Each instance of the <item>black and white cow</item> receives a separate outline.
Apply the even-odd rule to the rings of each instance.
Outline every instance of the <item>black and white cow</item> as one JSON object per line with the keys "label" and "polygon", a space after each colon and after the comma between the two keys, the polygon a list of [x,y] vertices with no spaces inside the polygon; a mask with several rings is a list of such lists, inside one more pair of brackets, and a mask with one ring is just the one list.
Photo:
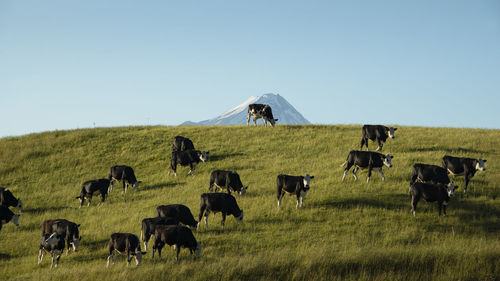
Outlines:
{"label": "black and white cow", "polygon": [[194,150],[195,148],[192,141],[188,138],[181,136],[176,136],[173,138],[172,151],[183,151],[191,149]]}
{"label": "black and white cow", "polygon": [[358,151],[354,150],[349,153],[346,161],[341,166],[347,165],[344,170],[344,174],[342,178],[343,182],[350,168],[354,165],[353,174],[356,181],[358,180],[357,173],[358,169],[368,169],[368,174],[367,183],[369,182],[371,175],[372,170],[375,171],[379,171],[382,177],[382,180],[385,181],[385,177],[382,169],[384,165],[390,168],[392,167],[392,159],[395,157],[389,154],[384,155],[376,152],[364,151]]}
{"label": "black and white cow", "polygon": [[80,195],[75,198],[80,200],[80,209],[87,198],[88,200],[88,206],[90,206],[92,199],[92,195],[101,195],[101,200],[98,206],[104,203],[106,197],[108,193],[110,186],[110,180],[102,178],[104,179],[90,180],[85,182],[82,186]]}
{"label": "black and white cow", "polygon": [[362,127],[362,131],[361,150],[365,144],[368,151],[368,139],[373,141],[377,140],[378,146],[377,151],[382,150],[383,145],[387,139],[389,137],[393,139],[395,138],[394,133],[397,129],[397,128],[382,126],[384,125],[365,125]]}
{"label": "black and white cow", "polygon": [[191,211],[187,206],[180,204],[172,204],[168,205],[163,205],[157,206],[156,211],[156,217],[172,218],[185,225],[190,227],[194,231],[196,230],[198,223],[194,218]]}
{"label": "black and white cow", "polygon": [[210,212],[216,213],[218,212],[222,212],[222,218],[221,225],[224,226],[226,215],[233,215],[238,223],[241,224],[243,220],[243,210],[240,209],[237,203],[235,198],[231,195],[226,193],[204,193],[199,197],[201,198],[198,225],[201,223],[201,218],[204,216],[205,225],[208,225],[208,216]]}
{"label": "black and white cow", "polygon": [[114,182],[114,180],[118,181],[122,181],[123,185],[123,191],[126,192],[129,185],[133,187],[136,192],[141,182],[142,181],[137,181],[134,171],[131,167],[124,165],[115,165],[110,168],[110,172],[108,178],[111,184],[109,192],[111,192],[113,188]]}
{"label": "black and white cow", "polygon": [[136,261],[136,265],[141,264],[142,256],[146,254],[146,252],[142,252],[141,249],[139,239],[137,235],[130,233],[112,233],[109,242],[109,254],[107,260],[107,268],[109,265],[110,259],[113,258],[113,264],[115,263],[117,254],[116,252],[127,255],[127,265],[130,265],[131,258],[134,257]]}
{"label": "black and white cow", "polygon": [[247,121],[247,127],[249,124],[251,115],[253,117],[254,123],[256,126],[256,121],[261,118],[264,120],[264,123],[267,128],[267,122],[269,122],[270,123],[272,127],[274,127],[277,120],[279,119],[274,119],[272,112],[272,110],[270,106],[266,104],[251,104],[248,106]]}
{"label": "black and white cow", "polygon": [[205,162],[209,159],[207,156],[209,153],[208,151],[192,150],[187,150],[185,151],[173,151],[171,155],[171,168],[168,173],[169,175],[171,171],[174,171],[175,176],[177,176],[176,170],[179,163],[182,166],[188,166],[191,168],[187,175],[193,174],[196,166],[200,161]]}
{"label": "black and white cow", "polygon": [[486,160],[479,158],[480,159],[470,158],[457,157],[449,156],[445,155],[442,160],[442,165],[447,171],[449,173],[456,176],[464,176],[465,180],[465,187],[464,192],[467,192],[468,184],[471,178],[475,175],[476,171],[486,171],[485,164]]}
{"label": "black and white cow", "polygon": [[442,184],[448,185],[450,182],[446,169],[443,168],[436,165],[417,163],[412,166],[412,173],[409,190],[409,194],[411,197],[413,183],[417,182],[417,181],[425,183]]}
{"label": "black and white cow", "polygon": [[189,249],[191,254],[195,253],[197,256],[201,256],[202,247],[200,242],[197,242],[191,230],[187,227],[178,225],[174,226],[163,226],[156,228],[155,233],[155,238],[152,257],[154,260],[155,252],[157,249],[160,260],[161,258],[161,251],[165,244],[171,246],[173,245],[176,252],[176,262],[178,259],[181,247]]}
{"label": "black and white cow", "polygon": [[20,211],[21,213],[23,210],[23,205],[21,199],[18,199],[14,197],[10,190],[2,187],[0,187],[0,205],[10,207],[14,207]]}
{"label": "black and white cow", "polygon": [[42,235],[39,246],[38,263],[40,265],[42,261],[45,254],[50,253],[52,257],[51,268],[55,267],[54,266],[54,260],[56,268],[58,266],[58,262],[63,251],[65,246],[65,241],[63,236],[56,233],[46,233]]}
{"label": "black and white cow", "polygon": [[291,195],[296,195],[297,201],[296,208],[302,207],[304,199],[305,199],[306,195],[310,188],[310,180],[314,178],[314,176],[310,176],[309,174],[305,174],[305,176],[294,176],[281,174],[277,176],[277,191],[278,207],[280,207],[283,196],[287,193]]}
{"label": "black and white cow", "polygon": [[56,233],[64,238],[67,244],[67,254],[69,254],[71,247],[75,253],[78,249],[81,240],[81,236],[79,234],[79,226],[81,225],[64,219],[51,219],[45,220],[42,224],[42,234],[49,234]]}
{"label": "black and white cow", "polygon": [[0,205],[0,230],[2,229],[2,225],[7,223],[11,221],[17,226],[19,226],[19,216],[21,215],[15,214],[8,208],[8,207]]}
{"label": "black and white cow", "polygon": [[156,217],[154,218],[146,218],[142,220],[141,237],[142,242],[143,240],[144,246],[144,250],[147,251],[147,244],[149,241],[151,237],[155,233],[155,229],[160,226],[171,225],[176,225],[180,222],[178,220],[174,218],[160,217]]}
{"label": "black and white cow", "polygon": [[412,184],[411,193],[411,211],[415,217],[417,204],[420,198],[424,198],[428,202],[436,202],[437,200],[438,205],[439,215],[441,215],[441,210],[442,208],[446,217],[446,208],[448,204],[450,197],[454,197],[454,192],[458,187],[452,183],[444,184],[441,183],[437,184],[416,182]]}
{"label": "black and white cow", "polygon": [[244,187],[237,172],[231,171],[220,170],[216,170],[211,172],[210,180],[209,191],[213,191],[213,187],[215,184],[215,192],[217,192],[219,188],[221,189],[226,189],[229,194],[233,191],[238,192],[239,195],[244,195],[248,187]]}

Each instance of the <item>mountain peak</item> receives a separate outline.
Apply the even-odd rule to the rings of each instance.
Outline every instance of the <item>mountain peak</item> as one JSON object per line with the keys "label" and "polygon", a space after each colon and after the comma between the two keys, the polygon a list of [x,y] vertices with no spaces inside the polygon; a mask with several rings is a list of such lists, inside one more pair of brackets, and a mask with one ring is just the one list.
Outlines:
{"label": "mountain peak", "polygon": [[[306,119],[287,101],[281,96],[278,94],[268,93],[261,96],[252,96],[241,104],[233,108],[214,118],[198,122],[186,121],[180,125],[200,125],[204,126],[215,125],[241,125],[246,124],[248,105],[253,103],[266,104],[270,106],[273,112],[274,118],[278,119],[277,124],[310,124],[310,122]],[[263,123],[262,119],[260,119],[256,122]],[[251,118],[250,123],[253,123],[253,118]]]}

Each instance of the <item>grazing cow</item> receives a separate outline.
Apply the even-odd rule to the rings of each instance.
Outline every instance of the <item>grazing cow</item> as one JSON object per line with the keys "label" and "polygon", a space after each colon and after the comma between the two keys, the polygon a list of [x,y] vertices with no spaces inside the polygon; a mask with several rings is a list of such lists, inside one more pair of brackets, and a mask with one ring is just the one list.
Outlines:
{"label": "grazing cow", "polygon": [[8,207],[0,205],[0,230],[2,229],[2,225],[7,223],[11,221],[17,226],[19,226],[19,216],[21,215],[15,214],[8,208]]}
{"label": "grazing cow", "polygon": [[179,204],[171,204],[169,205],[163,205],[157,206],[155,215],[158,217],[163,217],[170,218],[174,219],[183,224],[190,227],[193,231],[196,230],[198,223],[194,218],[190,210],[187,206]]}
{"label": "grazing cow", "polygon": [[219,188],[221,189],[227,189],[227,192],[230,194],[232,190],[239,193],[239,195],[244,195],[248,187],[244,187],[240,179],[239,174],[233,171],[216,170],[211,172],[210,181],[209,191],[212,191],[215,183],[215,192],[217,192]]}
{"label": "grazing cow", "polygon": [[51,268],[53,268],[55,260],[55,267],[58,267],[58,262],[63,251],[65,246],[65,242],[63,236],[56,233],[46,233],[42,235],[40,242],[38,258],[38,264],[42,264],[41,263],[45,254],[50,253],[52,257]]}
{"label": "grazing cow", "polygon": [[362,127],[362,131],[361,150],[365,144],[368,151],[368,139],[378,142],[378,146],[377,151],[382,150],[383,145],[387,139],[389,137],[393,139],[395,138],[394,133],[397,129],[397,128],[382,126],[384,125],[365,125]]}
{"label": "grazing cow", "polygon": [[171,155],[171,168],[168,173],[169,175],[171,171],[174,171],[175,176],[177,176],[176,170],[179,163],[182,166],[188,166],[189,164],[190,170],[187,175],[193,174],[196,166],[200,161],[206,162],[208,159],[207,155],[210,153],[208,151],[190,150],[184,151],[173,151]]}
{"label": "grazing cow", "polygon": [[413,165],[412,172],[412,176],[410,182],[409,193],[410,197],[413,183],[417,182],[417,181],[425,183],[430,183],[437,184],[439,183],[447,185],[451,182],[450,181],[446,169],[435,165],[427,164],[417,163]]}
{"label": "grazing cow", "polygon": [[485,171],[486,169],[484,164],[486,160],[479,158],[480,159],[468,158],[457,157],[449,156],[445,155],[442,160],[442,164],[443,168],[447,170],[447,172],[453,175],[460,176],[464,175],[465,181],[465,187],[464,192],[467,192],[468,184],[471,178],[475,175],[476,171]]}
{"label": "grazing cow", "polygon": [[136,261],[136,265],[141,264],[142,256],[146,254],[146,252],[142,252],[140,246],[139,238],[135,234],[129,233],[112,233],[109,242],[109,254],[107,260],[107,268],[109,265],[110,259],[113,258],[113,264],[115,263],[117,254],[116,252],[127,255],[127,265],[130,265],[131,258],[134,257]]}
{"label": "grazing cow", "polygon": [[261,118],[263,118],[265,126],[266,128],[267,126],[267,122],[269,122],[270,123],[272,127],[274,127],[277,120],[279,119],[274,119],[272,112],[272,110],[270,106],[266,104],[251,104],[248,106],[247,121],[247,125],[248,127],[250,121],[250,117],[253,116],[254,123],[256,126],[256,121]]}
{"label": "grazing cow", "polygon": [[141,239],[143,241],[144,245],[144,250],[147,251],[147,244],[149,241],[151,237],[155,233],[155,229],[160,226],[169,225],[176,225],[180,222],[177,219],[173,218],[160,217],[157,217],[153,218],[146,218],[142,220]]}
{"label": "grazing cow", "polygon": [[15,198],[9,189],[4,188],[0,187],[0,205],[10,207],[14,207],[20,211],[21,213],[23,210],[23,205],[21,199],[19,199]]}
{"label": "grazing cow", "polygon": [[118,181],[122,181],[123,185],[123,191],[126,192],[129,185],[133,185],[132,186],[136,192],[141,182],[142,181],[137,181],[134,171],[131,167],[124,165],[115,165],[110,168],[110,172],[108,178],[111,184],[109,192],[111,192],[113,188],[114,182],[114,180]]}
{"label": "grazing cow", "polygon": [[173,138],[172,151],[183,151],[191,149],[194,150],[195,148],[191,140],[188,138],[181,136],[176,136]]}
{"label": "grazing cow", "polygon": [[42,224],[42,234],[49,234],[56,233],[64,238],[67,244],[67,253],[68,255],[72,247],[74,252],[78,251],[79,244],[81,240],[81,236],[79,235],[79,231],[78,227],[81,225],[64,219],[51,219],[45,220]]}
{"label": "grazing cow", "polygon": [[191,254],[195,253],[199,257],[201,254],[202,247],[200,242],[197,242],[191,230],[187,227],[178,225],[174,226],[164,226],[156,228],[155,233],[155,238],[152,257],[154,260],[155,252],[157,249],[160,260],[161,258],[161,251],[165,244],[171,246],[173,245],[176,252],[176,262],[178,259],[181,247],[189,249]]}
{"label": "grazing cow", "polygon": [[202,218],[204,214],[204,220],[206,225],[208,225],[208,216],[210,212],[216,213],[221,211],[222,217],[221,225],[224,226],[226,215],[233,215],[238,223],[241,224],[243,220],[243,211],[239,208],[235,198],[232,195],[224,193],[203,193],[200,198],[201,198],[199,218],[198,221],[198,226],[201,222],[201,218]]}
{"label": "grazing cow", "polygon": [[88,200],[88,206],[90,206],[92,199],[93,194],[101,195],[101,200],[98,206],[104,203],[105,199],[108,194],[109,189],[110,185],[110,180],[106,179],[99,179],[95,180],[90,180],[85,182],[82,186],[80,195],[75,198],[80,200],[80,209],[87,198]]}
{"label": "grazing cow", "polygon": [[376,152],[364,151],[358,151],[352,150],[349,154],[346,161],[341,166],[347,165],[344,170],[344,174],[342,180],[344,180],[350,168],[354,165],[353,174],[356,181],[358,180],[357,174],[358,168],[364,169],[368,168],[368,174],[367,183],[369,182],[371,175],[372,170],[380,172],[383,181],[385,181],[385,177],[382,168],[384,165],[390,168],[392,167],[392,159],[395,157],[389,154],[384,155]]}
{"label": "grazing cow", "polygon": [[296,208],[303,206],[303,202],[306,196],[306,195],[310,188],[310,180],[314,178],[314,176],[310,176],[309,174],[305,174],[305,176],[294,176],[281,174],[277,176],[277,191],[278,207],[280,207],[283,196],[287,193],[291,195],[295,194],[297,199]]}
{"label": "grazing cow", "polygon": [[439,216],[441,215],[441,210],[443,207],[444,214],[446,217],[446,208],[448,204],[450,197],[454,197],[454,190],[458,189],[458,186],[456,186],[452,183],[444,184],[441,183],[437,184],[424,183],[416,182],[412,184],[411,193],[411,211],[415,217],[417,204],[420,198],[422,197],[428,202],[433,202],[437,201],[438,204]]}

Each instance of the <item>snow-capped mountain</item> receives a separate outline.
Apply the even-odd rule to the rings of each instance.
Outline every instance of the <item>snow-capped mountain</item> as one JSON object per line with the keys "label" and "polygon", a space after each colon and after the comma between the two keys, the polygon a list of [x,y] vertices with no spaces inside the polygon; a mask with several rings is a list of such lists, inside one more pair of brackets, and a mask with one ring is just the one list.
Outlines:
{"label": "snow-capped mountain", "polygon": [[[219,125],[241,125],[246,124],[248,105],[253,103],[268,104],[271,108],[275,119],[278,119],[277,124],[310,124],[310,122],[306,119],[289,103],[281,96],[272,93],[259,96],[253,96],[251,97],[241,104],[231,109],[219,116],[214,118],[198,122],[186,121],[180,125],[196,125],[200,126]],[[256,122],[261,125],[264,121],[260,119]],[[253,124],[253,119],[252,117],[249,124]]]}

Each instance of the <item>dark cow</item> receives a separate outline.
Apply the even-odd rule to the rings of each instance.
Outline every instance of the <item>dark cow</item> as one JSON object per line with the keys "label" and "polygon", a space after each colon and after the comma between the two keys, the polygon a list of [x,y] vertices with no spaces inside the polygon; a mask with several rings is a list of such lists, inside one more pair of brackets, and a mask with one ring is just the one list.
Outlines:
{"label": "dark cow", "polygon": [[253,116],[254,123],[256,126],[256,121],[261,118],[263,118],[265,126],[266,128],[267,126],[267,122],[269,122],[270,123],[272,127],[274,127],[277,120],[279,119],[274,119],[272,112],[272,110],[270,106],[266,104],[251,104],[248,106],[247,121],[247,125],[248,127],[250,121],[250,117]]}
{"label": "dark cow", "polygon": [[50,253],[52,257],[51,268],[53,268],[55,260],[55,267],[58,267],[58,262],[63,251],[65,246],[65,242],[63,236],[56,233],[46,233],[42,235],[40,242],[38,258],[38,264],[42,264],[41,263],[45,254]]}
{"label": "dark cow", "polygon": [[144,250],[147,251],[147,244],[149,241],[151,237],[155,233],[155,229],[160,226],[171,225],[176,225],[180,222],[177,219],[173,218],[160,217],[156,217],[154,218],[146,218],[142,220],[141,237],[142,242],[143,240],[144,246]]}
{"label": "dark cow", "polygon": [[98,206],[104,203],[106,197],[108,193],[110,186],[110,180],[106,179],[99,179],[95,180],[90,180],[85,182],[82,186],[80,195],[75,198],[80,200],[80,209],[87,198],[88,200],[88,206],[90,206],[93,194],[101,195],[101,200]]}
{"label": "dark cow", "polygon": [[14,197],[10,190],[2,187],[0,187],[0,205],[10,207],[14,207],[20,211],[21,213],[23,210],[23,205],[21,199],[18,199]]}
{"label": "dark cow", "polygon": [[196,166],[200,161],[206,162],[208,159],[207,155],[210,153],[208,151],[190,150],[184,151],[173,151],[171,155],[171,168],[168,173],[169,175],[171,171],[174,171],[175,176],[177,176],[176,170],[179,163],[182,166],[188,166],[189,164],[190,170],[187,175],[193,174]]}
{"label": "dark cow", "polygon": [[191,254],[195,253],[199,257],[201,254],[202,247],[200,242],[197,242],[191,230],[184,226],[180,226],[163,226],[156,228],[155,235],[155,242],[154,242],[152,258],[154,259],[155,251],[158,250],[158,255],[161,260],[161,251],[165,244],[171,246],[173,245],[176,252],[176,262],[178,259],[181,247],[189,249]]}
{"label": "dark cow", "polygon": [[415,217],[417,204],[420,198],[424,198],[428,202],[433,202],[437,201],[438,205],[439,215],[441,215],[441,210],[442,208],[446,217],[446,208],[448,204],[450,197],[454,197],[454,190],[458,188],[458,186],[456,186],[452,183],[446,184],[438,183],[440,184],[434,184],[426,183],[416,182],[412,184],[411,193],[411,211]]}
{"label": "dark cow", "polygon": [[210,181],[209,191],[213,191],[213,187],[215,184],[215,192],[217,192],[219,188],[221,189],[226,189],[229,194],[231,193],[231,190],[239,193],[239,195],[244,195],[248,187],[244,187],[240,179],[239,174],[233,171],[216,170],[211,172]]}
{"label": "dark cow", "polygon": [[176,136],[173,138],[172,151],[183,151],[191,149],[194,150],[195,148],[192,141],[188,138],[181,136]]}
{"label": "dark cow", "polygon": [[453,175],[458,176],[464,176],[465,180],[465,187],[464,192],[467,192],[468,184],[471,178],[475,175],[476,171],[485,171],[486,169],[484,164],[486,160],[479,158],[480,159],[468,158],[457,157],[449,156],[445,155],[442,160],[442,164],[443,168],[447,170],[447,172]]}
{"label": "dark cow", "polygon": [[185,225],[190,227],[193,231],[196,230],[198,223],[194,218],[190,210],[187,206],[179,204],[171,204],[169,205],[163,205],[157,206],[155,215],[158,217],[163,217],[176,219],[179,222]]}
{"label": "dark cow", "polygon": [[206,225],[208,225],[208,216],[210,212],[216,213],[221,211],[222,217],[221,225],[224,226],[226,215],[233,215],[238,223],[241,224],[243,220],[243,210],[240,209],[237,203],[235,198],[231,195],[226,193],[203,193],[200,198],[201,198],[199,218],[198,221],[198,226],[201,222],[201,218],[204,216],[204,220]]}
{"label": "dark cow", "polygon": [[111,184],[109,192],[111,192],[113,188],[114,182],[114,180],[118,181],[122,181],[123,185],[123,191],[126,192],[129,185],[133,185],[132,186],[136,192],[137,191],[140,183],[141,183],[141,181],[137,181],[134,171],[131,167],[124,165],[115,165],[110,168],[110,172],[108,178]]}
{"label": "dark cow", "polygon": [[354,165],[353,174],[356,181],[358,180],[357,173],[358,169],[368,169],[368,174],[367,183],[369,182],[371,175],[372,170],[380,172],[383,181],[385,181],[385,177],[382,168],[384,165],[388,167],[392,167],[392,159],[395,157],[389,154],[384,155],[376,152],[364,151],[358,151],[354,150],[349,153],[346,161],[341,166],[347,165],[344,170],[344,174],[342,180],[344,180],[350,168]]}
{"label": "dark cow", "polygon": [[417,163],[413,165],[412,172],[412,176],[410,182],[409,194],[411,197],[411,192],[413,183],[417,182],[417,181],[425,183],[430,183],[437,184],[439,183],[447,185],[451,182],[445,169],[436,165]]}
{"label": "dark cow", "polygon": [[64,238],[67,244],[67,253],[68,255],[72,247],[74,252],[78,251],[78,248],[81,240],[81,236],[79,234],[79,226],[81,225],[64,219],[51,219],[45,220],[42,224],[42,234],[49,234],[56,233]]}
{"label": "dark cow", "polygon": [[113,264],[115,263],[117,254],[116,252],[127,255],[127,265],[130,265],[131,258],[134,257],[136,261],[136,265],[141,264],[142,256],[146,254],[146,252],[142,252],[140,246],[139,238],[135,234],[129,233],[112,233],[109,242],[109,254],[107,260],[107,268],[109,265],[110,259],[113,258]]}
{"label": "dark cow", "polygon": [[382,150],[383,145],[388,137],[394,139],[394,133],[397,129],[397,128],[382,126],[384,125],[365,125],[362,127],[362,131],[361,150],[365,144],[368,151],[368,139],[378,142],[378,146],[377,151]]}
{"label": "dark cow", "polygon": [[306,196],[306,195],[310,188],[310,180],[314,178],[314,176],[310,176],[309,174],[305,174],[305,176],[294,176],[281,174],[278,175],[276,180],[277,184],[277,191],[278,207],[280,207],[283,196],[287,193],[291,195],[295,194],[297,199],[296,208],[303,206],[303,202]]}
{"label": "dark cow", "polygon": [[8,208],[8,207],[0,205],[0,230],[2,229],[2,225],[7,223],[11,221],[17,226],[19,226],[19,216],[21,215],[15,214]]}

